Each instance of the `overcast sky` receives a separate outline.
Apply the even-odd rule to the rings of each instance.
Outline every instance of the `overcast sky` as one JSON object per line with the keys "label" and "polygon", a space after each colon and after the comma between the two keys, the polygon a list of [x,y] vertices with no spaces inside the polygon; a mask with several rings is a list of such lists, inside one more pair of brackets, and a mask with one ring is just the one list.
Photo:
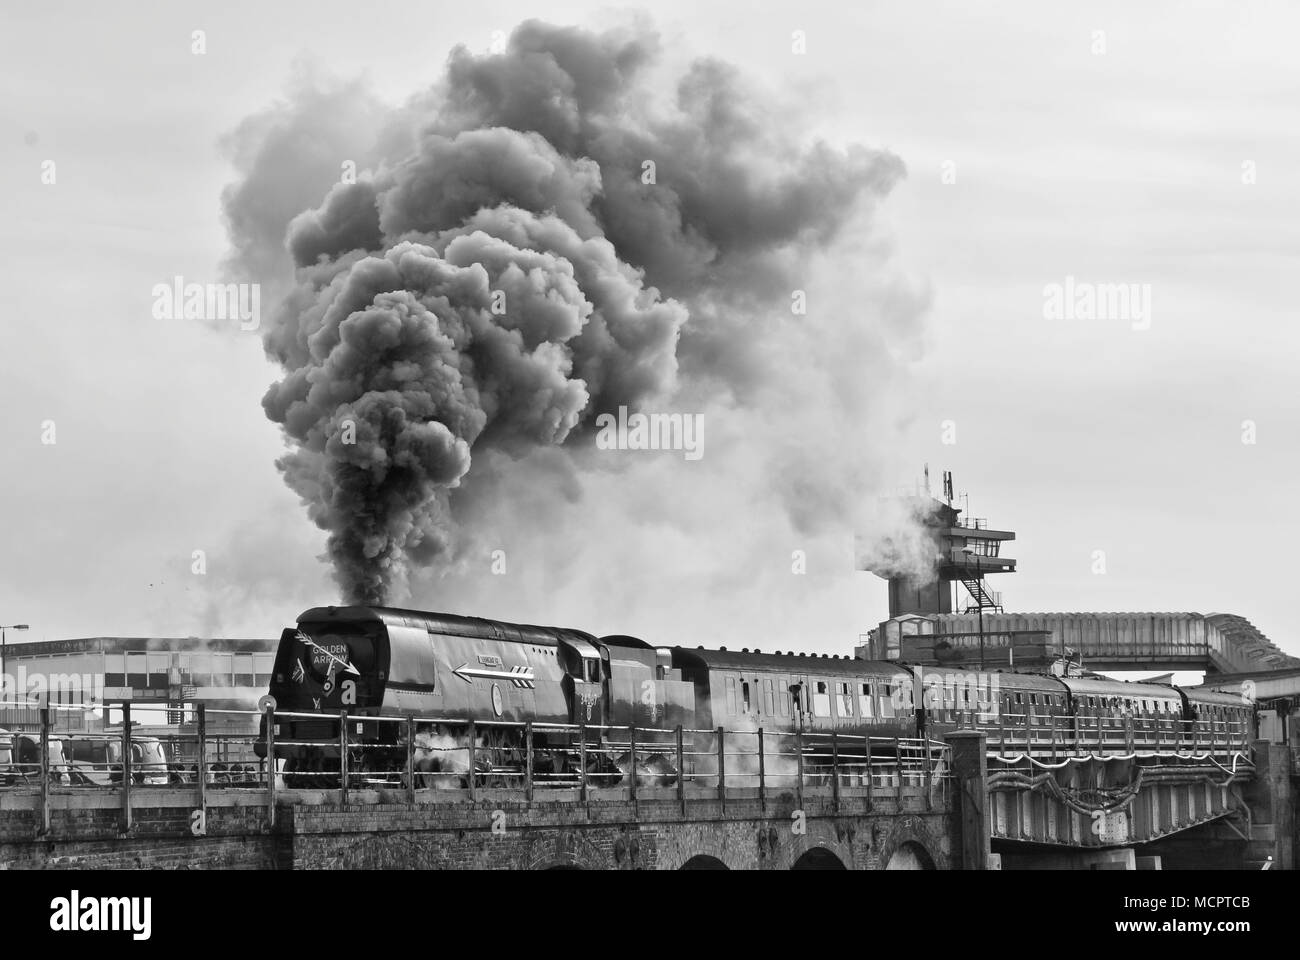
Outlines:
{"label": "overcast sky", "polygon": [[[904,420],[882,455],[900,482],[951,468],[975,515],[1017,532],[1019,571],[999,584],[1009,611],[1222,611],[1244,615],[1287,651],[1300,655],[1289,580],[1300,423],[1293,366],[1300,349],[1294,286],[1300,243],[1300,76],[1294,53],[1300,10],[1289,4],[1043,3],[713,4],[658,2],[651,12],[671,57],[713,56],[735,64],[758,85],[797,103],[812,131],[836,144],[858,143],[895,152],[909,172],[879,208],[875,229],[891,251],[891,267],[932,296],[922,329],[900,342],[887,402]],[[11,9],[0,45],[3,308],[0,341],[0,623],[30,622],[32,639],[95,635],[275,635],[303,609],[338,596],[320,556],[324,541],[273,466],[284,445],[259,403],[277,373],[253,332],[150,315],[152,286],[176,276],[212,282],[228,249],[219,194],[236,177],[220,139],[282,94],[297,60],[341,79],[365,74],[379,97],[397,104],[434,82],[454,44],[480,51],[526,17],[597,27],[614,16],[599,4],[310,3],[31,4]],[[703,573],[697,578],[646,579],[636,599],[547,599],[546,590],[479,592],[472,610],[453,595],[413,599],[456,612],[640,634],[659,642],[726,643],[843,652],[886,615],[885,584],[866,573],[832,573],[784,588]],[[1081,282],[1150,285],[1151,321],[1045,318],[1044,287],[1070,276]],[[674,539],[678,566],[710,551],[686,531]],[[791,55],[792,31],[807,31],[807,55]],[[191,53],[193,30],[206,31],[206,54]],[[205,551],[206,574],[192,573],[194,550]],[[45,161],[54,161],[55,183],[41,183]],[[599,566],[580,573],[599,592]]]}

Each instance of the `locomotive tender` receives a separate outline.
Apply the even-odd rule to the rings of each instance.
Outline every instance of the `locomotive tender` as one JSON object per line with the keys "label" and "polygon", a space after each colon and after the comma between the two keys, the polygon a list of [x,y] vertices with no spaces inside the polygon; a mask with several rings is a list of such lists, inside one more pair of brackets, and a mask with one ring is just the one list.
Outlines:
{"label": "locomotive tender", "polygon": [[[481,757],[497,768],[522,765],[524,723],[532,723],[533,745],[559,766],[575,739],[571,726],[585,725],[588,742],[627,745],[627,727],[636,726],[638,743],[669,742],[678,724],[687,730],[755,731],[896,738],[934,737],[956,728],[1013,728],[1059,716],[1065,730],[1079,718],[1131,717],[1183,721],[1224,720],[1244,747],[1253,721],[1253,705],[1232,695],[1162,684],[929,667],[824,655],[656,646],[626,635],[595,637],[583,631],[383,607],[347,606],[310,608],[281,636],[269,691],[281,713],[320,715],[276,717],[276,751],[293,786],[312,783],[294,773],[339,770],[340,711],[348,712],[348,743],[365,745],[366,769],[401,770],[406,760],[405,724],[364,719],[413,716],[419,730],[465,744],[471,720]],[[265,757],[265,717],[256,752]]]}

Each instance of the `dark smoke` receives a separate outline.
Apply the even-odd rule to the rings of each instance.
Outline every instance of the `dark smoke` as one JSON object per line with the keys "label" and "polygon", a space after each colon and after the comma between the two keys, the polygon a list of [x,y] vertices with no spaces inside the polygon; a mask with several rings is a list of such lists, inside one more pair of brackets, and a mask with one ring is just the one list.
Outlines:
{"label": "dark smoke", "polygon": [[[902,174],[902,162],[887,152],[802,143],[724,63],[699,59],[677,83],[675,97],[652,97],[646,73],[657,57],[657,36],[644,29],[595,33],[531,21],[517,27],[502,55],[478,55],[457,47],[437,88],[382,116],[364,92],[345,87],[348,115],[362,114],[366,141],[341,154],[332,134],[342,132],[314,92],[250,122],[234,137],[243,179],[224,196],[237,265],[266,276],[289,252],[296,280],[265,332],[266,350],[286,371],[263,401],[293,447],[278,465],[327,537],[337,577],[348,602],[381,602],[402,585],[406,567],[442,563],[457,547],[457,490],[485,470],[500,471],[540,448],[574,449],[589,441],[594,420],[602,411],[659,409],[683,388],[744,396],[772,372],[761,358],[762,312],[789,311],[793,264],[805,251],[832,243],[864,201],[885,194]],[[321,173],[351,158],[363,171],[357,182],[327,185]],[[321,120],[325,142],[304,140],[305,117]],[[655,183],[642,182],[647,160],[655,164]],[[307,174],[295,181],[296,146]]]}

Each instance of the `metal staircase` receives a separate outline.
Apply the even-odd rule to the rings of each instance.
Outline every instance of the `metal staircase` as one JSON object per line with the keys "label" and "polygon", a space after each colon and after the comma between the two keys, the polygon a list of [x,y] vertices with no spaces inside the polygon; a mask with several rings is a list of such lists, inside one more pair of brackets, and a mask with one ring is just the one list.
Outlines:
{"label": "metal staircase", "polygon": [[967,605],[965,611],[967,613],[984,612],[1000,614],[1004,612],[1001,601],[999,592],[991,592],[986,589],[983,577],[963,579],[961,581],[972,602]]}

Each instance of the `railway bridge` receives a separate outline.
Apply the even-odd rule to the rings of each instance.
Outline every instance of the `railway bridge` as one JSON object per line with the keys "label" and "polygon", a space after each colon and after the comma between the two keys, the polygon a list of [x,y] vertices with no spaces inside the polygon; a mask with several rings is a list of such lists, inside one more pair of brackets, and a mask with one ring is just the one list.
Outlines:
{"label": "railway bridge", "polygon": [[[265,774],[268,766],[237,762],[239,743],[198,734],[194,745],[172,744],[173,757],[193,757],[194,763],[132,767],[130,744],[121,743],[125,763],[96,780],[60,767],[59,735],[41,730],[39,755],[0,781],[0,866],[25,868],[128,867],[599,869],[984,869],[992,867],[1134,865],[1161,856],[1159,845],[1212,829],[1226,864],[1273,856],[1276,867],[1292,866],[1290,829],[1276,829],[1294,807],[1289,754],[1261,741],[1249,748],[1220,725],[1098,720],[1093,727],[1068,730],[1047,717],[1026,727],[959,731],[940,741],[798,735],[784,739],[755,732],[625,730],[626,740],[613,746],[622,774],[553,773],[530,751],[520,769],[494,770],[453,761],[473,747],[445,745],[448,763],[421,764],[411,749],[404,774],[368,772],[355,744],[347,744],[348,763],[309,786]],[[1221,865],[1177,858],[1165,853],[1171,865]]]}

